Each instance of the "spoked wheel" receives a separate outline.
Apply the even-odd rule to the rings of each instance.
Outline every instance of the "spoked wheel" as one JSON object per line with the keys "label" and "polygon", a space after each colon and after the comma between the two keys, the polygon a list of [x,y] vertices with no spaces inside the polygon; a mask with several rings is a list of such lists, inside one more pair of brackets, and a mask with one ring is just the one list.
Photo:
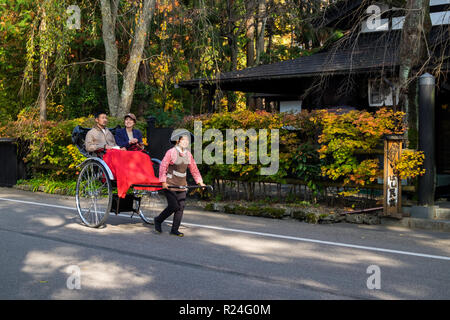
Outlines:
{"label": "spoked wheel", "polygon": [[98,163],[94,162],[88,162],[81,171],[78,178],[76,189],[76,201],[78,213],[82,221],[86,226],[95,228],[101,226],[106,220],[108,218],[112,203],[112,198],[113,198],[111,181],[104,167]]}
{"label": "spoked wheel", "polygon": [[144,222],[150,224],[154,224],[153,219],[161,213],[167,206],[167,200],[165,196],[158,191],[147,191],[142,193],[140,205],[139,215]]}

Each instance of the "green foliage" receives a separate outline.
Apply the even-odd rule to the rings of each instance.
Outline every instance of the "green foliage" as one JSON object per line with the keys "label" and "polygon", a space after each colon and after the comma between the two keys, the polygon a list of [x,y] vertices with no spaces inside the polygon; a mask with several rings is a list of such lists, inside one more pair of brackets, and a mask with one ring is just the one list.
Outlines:
{"label": "green foliage", "polygon": [[400,112],[395,113],[386,109],[379,109],[373,114],[366,111],[352,111],[340,115],[323,110],[319,119],[323,128],[322,134],[320,135],[319,140],[321,147],[318,151],[321,158],[326,160],[327,164],[322,167],[322,175],[334,180],[342,181],[345,184],[353,183],[361,186],[374,181],[380,174],[378,159],[369,159],[359,160],[356,154],[356,150],[362,150],[369,153],[375,149],[385,134],[400,134],[404,132],[404,128],[403,123],[404,113]]}
{"label": "green foliage", "polygon": [[[252,204],[248,206],[244,205],[228,205],[224,206],[225,213],[240,215],[254,216],[270,218],[277,219],[281,219],[284,215],[286,210],[282,208],[277,208],[264,206],[260,206],[256,204]],[[208,210],[212,209],[212,206],[206,206],[204,210]]]}
{"label": "green foliage", "polygon": [[418,151],[405,149],[402,153],[401,158],[394,162],[394,173],[401,179],[413,179],[426,173],[424,168],[423,170],[423,165],[425,156],[423,151]]}
{"label": "green foliage", "polygon": [[[355,111],[342,115],[333,114],[326,111],[304,112],[297,114],[271,114],[264,111],[244,111],[238,111],[185,117],[181,123],[182,127],[193,130],[194,121],[202,120],[203,133],[208,129],[217,129],[222,133],[224,140],[221,146],[225,156],[226,148],[226,129],[254,129],[259,142],[259,129],[278,129],[280,134],[279,169],[276,174],[269,176],[260,176],[262,166],[259,154],[257,164],[249,164],[249,145],[247,137],[245,144],[244,164],[237,164],[238,150],[236,140],[234,144],[234,164],[225,164],[226,157],[222,159],[224,164],[198,164],[206,183],[212,183],[217,177],[228,180],[255,181],[265,181],[285,184],[286,178],[296,178],[307,182],[309,188],[317,194],[322,191],[322,183],[327,179],[342,181],[343,185],[351,183],[362,186],[376,179],[380,174],[378,160],[371,158],[361,159],[356,155],[356,151],[362,149],[370,153],[381,141],[382,135],[388,133],[398,133],[403,128],[396,128],[396,123],[401,122],[402,113],[393,114],[385,110],[381,110],[373,114],[363,111]],[[53,179],[61,180],[75,177],[77,173],[77,165],[85,159],[71,143],[71,132],[75,126],[92,127],[94,123],[93,117],[82,117],[70,120],[62,120],[64,109],[62,105],[51,105],[49,116],[52,120],[42,122],[38,121],[38,110],[34,108],[25,108],[14,122],[3,122],[0,128],[0,136],[16,138],[20,148],[28,150],[24,159],[35,174],[44,173]],[[398,167],[405,175],[418,172],[422,159],[420,154],[405,154],[403,161],[398,163]],[[123,119],[109,117],[108,127],[123,126]],[[145,133],[146,123],[138,121],[136,127]],[[212,143],[204,139],[202,150]],[[270,147],[270,133],[267,143]]]}
{"label": "green foliage", "polygon": [[17,181],[17,186],[27,186],[31,187],[31,191],[36,192],[41,191],[46,193],[55,194],[60,194],[64,195],[73,196],[76,194],[76,180],[54,180],[51,178],[44,176],[39,178],[35,178],[27,180],[21,180]]}
{"label": "green foliage", "polygon": [[106,89],[102,80],[102,79],[95,75],[91,75],[86,79],[80,79],[80,73],[74,74],[69,86],[66,87],[65,94],[62,99],[62,103],[65,107],[64,114],[65,119],[79,118],[90,114],[94,114],[96,110],[108,110],[108,106],[106,101]]}
{"label": "green foliage", "polygon": [[29,32],[35,9],[35,1],[29,0],[16,1],[4,0],[0,0],[0,103],[0,118],[10,120],[14,119],[19,111],[26,105],[31,103],[34,99],[29,95],[18,95],[22,82],[23,69],[25,68],[26,44],[27,36]]}
{"label": "green foliage", "polygon": [[[205,171],[204,177],[206,181],[211,181],[216,177],[220,177],[232,179],[243,179],[249,181],[253,179],[264,180],[278,182],[288,175],[290,168],[290,156],[296,148],[296,133],[283,129],[284,123],[284,119],[282,114],[272,114],[265,111],[257,111],[241,110],[243,111],[225,112],[195,117],[186,117],[181,125],[182,127],[193,130],[194,121],[202,120],[202,127],[203,133],[209,129],[217,129],[223,134],[223,143],[219,146],[217,141],[217,147],[222,148],[223,154],[226,155],[226,129],[240,129],[245,130],[254,129],[257,141],[261,141],[260,129],[278,129],[280,134],[279,169],[277,173],[273,175],[264,177],[260,175],[261,168],[266,167],[259,162],[256,164],[249,164],[250,153],[248,139],[246,139],[244,154],[238,154],[237,142],[235,142],[233,152],[234,156],[234,160],[233,164],[226,164],[226,159],[224,155],[223,164],[200,165],[201,169]],[[271,132],[267,130],[267,143],[268,149],[267,153],[271,155]],[[212,141],[204,139],[202,149],[205,150],[211,143],[215,143],[213,137]],[[243,156],[245,164],[238,164],[238,156]],[[259,149],[255,158],[260,159]],[[256,141],[252,141],[252,145],[256,145]]]}
{"label": "green foliage", "polygon": [[[0,127],[0,137],[5,137],[16,138],[20,149],[27,150],[24,160],[31,168],[35,175],[45,173],[49,178],[58,180],[74,178],[78,170],[77,165],[86,159],[71,142],[71,134],[74,128],[78,125],[89,128],[94,126],[94,120],[92,116],[88,117],[83,117],[70,120],[51,120],[43,122],[39,122],[38,110],[35,108],[27,108],[20,113],[16,121],[9,123],[3,123]],[[119,119],[110,117],[108,123],[108,127],[112,128],[118,125],[123,126],[123,119]],[[145,133],[146,123],[138,121],[136,127]]]}
{"label": "green foliage", "polygon": [[[193,130],[194,121],[202,121],[203,134],[207,129],[219,129],[224,138],[222,150],[226,151],[226,129],[246,129],[254,128],[258,134],[258,129],[279,129],[280,137],[279,170],[276,174],[269,176],[260,176],[261,163],[249,164],[249,144],[247,139],[245,149],[245,164],[237,164],[237,144],[235,143],[234,152],[235,156],[233,164],[224,164],[200,165],[205,181],[211,182],[218,177],[226,180],[265,181],[284,183],[286,178],[295,178],[305,181],[309,187],[316,195],[323,191],[323,183],[327,180],[333,180],[362,187],[372,182],[381,175],[378,159],[370,156],[380,145],[384,134],[400,133],[404,131],[403,122],[404,113],[399,112],[395,113],[382,108],[373,114],[365,111],[353,111],[340,115],[323,110],[319,110],[311,112],[305,111],[298,114],[283,113],[279,114],[269,114],[264,111],[251,112],[247,110],[185,117],[180,126]],[[203,140],[202,151],[213,142]],[[361,149],[369,155],[364,158],[357,154]]]}
{"label": "green foliage", "polygon": [[178,127],[186,114],[184,111],[176,109],[175,110],[167,111],[162,110],[158,108],[150,108],[146,113],[146,118],[150,116],[152,116],[156,118],[156,126],[159,127]]}
{"label": "green foliage", "polygon": [[[26,60],[26,66],[24,72],[24,81],[30,85],[33,81],[33,76],[34,70],[45,67],[47,70],[50,65],[54,68],[60,68],[68,62],[68,58],[70,51],[70,43],[74,38],[76,31],[69,29],[66,22],[69,17],[66,10],[70,3],[64,0],[48,0],[39,2],[36,7],[36,15],[34,15],[31,24],[31,29],[28,35],[26,47],[27,51]],[[59,84],[67,75],[55,69],[52,79],[55,79],[55,85]]]}
{"label": "green foliage", "polygon": [[[83,117],[98,109],[108,109],[104,73],[104,46],[102,38],[102,20],[99,2],[90,0],[57,1],[53,0],[38,1],[28,0],[0,0],[0,112],[0,118],[15,120],[20,110],[35,103],[38,94],[39,68],[42,56],[48,66],[49,95],[48,102],[64,106],[63,119],[69,119]],[[208,1],[165,1],[158,3],[152,19],[144,54],[144,61],[139,71],[132,110],[138,117],[154,113],[163,126],[172,126],[187,112],[200,113],[205,110],[209,102],[206,91],[193,92],[194,97],[187,91],[176,86],[181,80],[196,78],[214,78],[218,73],[249,67],[246,59],[247,45],[251,41],[247,38],[245,23],[250,16],[257,19],[258,11],[248,12],[246,1],[218,2]],[[271,2],[264,13],[267,18],[265,37],[271,44],[261,55],[261,62],[274,62],[311,54],[329,38],[335,39],[336,34],[331,30],[314,30],[308,24],[311,13],[306,14],[296,1],[289,0],[282,2]],[[123,70],[128,60],[133,34],[129,31],[134,29],[136,14],[140,1],[121,1],[119,3],[119,22],[116,32],[119,56],[118,69]],[[67,18],[66,7],[73,4],[81,8],[81,30],[68,30],[65,22]],[[230,93],[222,103],[232,111],[237,101],[241,104],[246,101],[242,97]],[[47,30],[38,29],[45,10]],[[315,5],[311,9],[316,15],[319,8]],[[123,79],[119,75],[119,88]]]}

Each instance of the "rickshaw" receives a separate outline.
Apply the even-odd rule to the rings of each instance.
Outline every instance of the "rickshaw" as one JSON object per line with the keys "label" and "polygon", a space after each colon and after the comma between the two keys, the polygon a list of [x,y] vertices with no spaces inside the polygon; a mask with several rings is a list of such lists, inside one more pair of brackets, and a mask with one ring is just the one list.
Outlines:
{"label": "rickshaw", "polygon": [[[139,188],[161,188],[161,185],[132,185],[125,198],[119,198],[117,194],[117,182],[111,170],[103,159],[101,154],[93,154],[86,151],[85,146],[85,139],[87,132],[91,129],[78,126],[72,131],[72,142],[87,159],[79,165],[80,170],[77,181],[76,190],[76,205],[78,213],[84,225],[94,228],[98,228],[105,223],[111,212],[117,215],[123,212],[127,212],[131,213],[131,219],[136,213],[146,224],[153,224],[154,217],[160,214],[162,210],[167,207],[167,201],[165,196],[159,190],[155,191],[142,190]],[[153,165],[155,176],[158,177],[161,160],[149,156]],[[197,188],[205,188],[195,185],[189,186],[174,186],[168,188],[179,188],[187,190]],[[109,129],[114,136],[119,126]],[[205,187],[212,190],[212,186]]]}

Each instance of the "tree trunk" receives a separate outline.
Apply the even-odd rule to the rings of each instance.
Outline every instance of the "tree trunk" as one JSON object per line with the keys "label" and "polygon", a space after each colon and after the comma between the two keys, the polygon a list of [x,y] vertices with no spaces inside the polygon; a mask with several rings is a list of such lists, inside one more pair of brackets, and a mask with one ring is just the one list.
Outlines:
{"label": "tree trunk", "polygon": [[[409,93],[408,88],[412,74],[413,68],[421,67],[420,62],[426,60],[426,43],[427,37],[431,28],[431,22],[429,14],[429,0],[408,0],[406,6],[406,15],[403,27],[399,52],[400,61],[399,78],[399,83],[400,95],[399,104],[406,114],[408,127],[414,131],[418,130],[418,125],[414,110],[411,113],[411,109],[417,109],[417,105],[411,105],[411,103],[415,104],[416,99],[413,97],[409,97],[410,94],[414,96],[416,94],[415,90]],[[413,145],[415,143],[411,141]]]}
{"label": "tree trunk", "polygon": [[238,38],[239,34],[236,33],[234,29],[235,29],[236,16],[235,7],[235,0],[227,0],[227,6],[228,18],[226,30],[228,42],[231,52],[231,71],[237,70],[238,48]]}
{"label": "tree trunk", "polygon": [[[247,40],[246,49],[247,67],[252,67],[255,63],[255,26],[256,0],[245,1],[246,13],[246,36]],[[246,96],[246,105],[249,110],[253,110],[255,106],[254,99],[250,98],[248,93]]]}
{"label": "tree trunk", "polygon": [[105,65],[106,83],[108,103],[110,114],[113,116],[117,116],[119,105],[119,91],[117,70],[118,54],[118,49],[116,44],[115,29],[119,0],[101,0],[102,26],[102,35],[105,48]]}
{"label": "tree trunk", "polygon": [[48,84],[47,63],[47,56],[48,55],[45,54],[41,55],[40,69],[39,86],[40,90],[39,91],[39,99],[40,121],[46,121],[47,119],[47,113],[46,98],[48,91]]}
{"label": "tree trunk", "polygon": [[264,51],[264,43],[265,27],[267,18],[266,9],[266,0],[258,0],[258,19],[257,28],[256,49],[256,64],[260,64],[261,56]]}
{"label": "tree trunk", "polygon": [[124,73],[124,77],[119,108],[117,115],[118,117],[122,117],[130,112],[134,91],[138,71],[141,63],[142,55],[144,49],[148,26],[154,10],[155,4],[155,0],[144,0],[143,8],[139,15],[138,23],[135,32],[135,36],[128,63]]}
{"label": "tree trunk", "polygon": [[246,46],[247,52],[247,67],[253,66],[255,62],[255,47],[254,43],[255,35],[255,1],[253,0],[251,1],[245,1],[247,19],[246,22],[246,34],[247,42]]}
{"label": "tree trunk", "polygon": [[[149,74],[148,65],[145,63],[141,63],[139,68],[138,75],[138,79],[137,81],[141,83],[145,86],[149,84]],[[139,102],[138,108],[136,116],[140,118],[144,116],[145,110],[147,110],[148,106],[148,104],[147,99],[144,99],[140,101]]]}
{"label": "tree trunk", "polygon": [[[47,121],[47,110],[46,101],[48,89],[48,67],[47,69],[48,64],[47,59],[48,57],[47,52],[40,52],[40,65],[39,90],[39,94],[38,101],[40,113],[40,121]],[[42,8],[42,17],[41,22],[39,27],[41,35],[45,33],[47,27],[46,24],[46,13],[44,8]]]}

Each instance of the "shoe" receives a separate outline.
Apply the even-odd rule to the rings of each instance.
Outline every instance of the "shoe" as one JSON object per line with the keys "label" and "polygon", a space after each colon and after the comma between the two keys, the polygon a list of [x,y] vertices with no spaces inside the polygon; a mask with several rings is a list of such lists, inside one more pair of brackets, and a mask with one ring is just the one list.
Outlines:
{"label": "shoe", "polygon": [[155,231],[159,233],[163,233],[162,232],[161,222],[160,222],[155,219],[154,218],[154,223]]}
{"label": "shoe", "polygon": [[184,235],[184,234],[178,231],[171,231],[170,234],[173,235],[180,237],[183,237]]}

